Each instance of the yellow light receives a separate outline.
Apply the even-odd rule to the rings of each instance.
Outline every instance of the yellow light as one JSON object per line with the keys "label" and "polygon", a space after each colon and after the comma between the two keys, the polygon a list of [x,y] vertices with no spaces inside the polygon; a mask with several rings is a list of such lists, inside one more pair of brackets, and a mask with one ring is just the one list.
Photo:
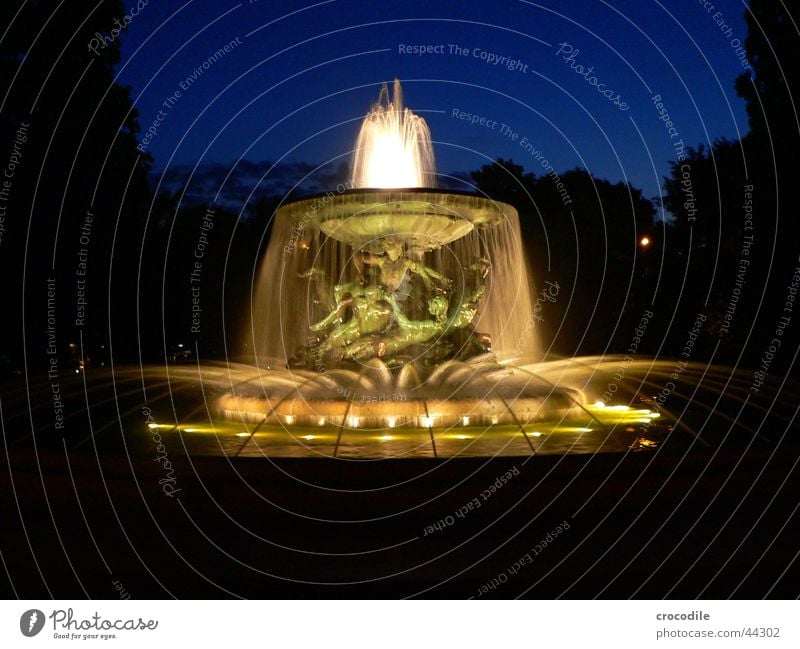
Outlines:
{"label": "yellow light", "polygon": [[462,418],[462,422],[463,426],[468,426],[470,422],[470,417],[468,416],[463,416]]}
{"label": "yellow light", "polygon": [[154,423],[151,423],[147,424],[148,428],[152,429],[156,429],[160,426],[158,424]]}
{"label": "yellow light", "polygon": [[359,417],[353,416],[348,418],[348,422],[350,426],[354,428],[358,427],[360,419]]}
{"label": "yellow light", "polygon": [[424,417],[420,417],[421,426],[423,427],[427,427],[428,428],[433,426],[435,418],[432,416],[422,416]]}
{"label": "yellow light", "polygon": [[240,432],[235,434],[238,437],[249,437],[251,436],[250,433],[246,432]]}
{"label": "yellow light", "polygon": [[404,107],[399,81],[395,80],[394,88],[391,98],[387,85],[383,88],[378,103],[374,104],[363,122],[358,136],[353,164],[353,181],[355,187],[388,188],[426,187],[426,176],[433,168],[433,154],[430,138],[430,132],[424,120]]}
{"label": "yellow light", "polygon": [[184,432],[190,433],[199,432],[199,429],[195,428],[183,428]]}
{"label": "yellow light", "polygon": [[392,188],[412,187],[420,185],[419,176],[420,172],[416,156],[416,142],[409,139],[404,139],[403,134],[397,127],[391,128],[384,127],[385,131],[374,134],[366,153],[367,159],[366,169],[367,177],[365,185],[369,187]]}
{"label": "yellow light", "polygon": [[382,441],[391,441],[395,438],[393,436],[389,435],[384,435],[378,438],[378,439]]}
{"label": "yellow light", "polygon": [[605,403],[603,401],[599,401],[592,404],[597,408],[601,408],[605,407]]}
{"label": "yellow light", "polygon": [[390,428],[394,428],[396,424],[396,417],[388,417],[387,419],[387,423]]}
{"label": "yellow light", "polygon": [[318,420],[318,425],[320,426],[324,426],[326,421],[324,417],[320,417]]}
{"label": "yellow light", "polygon": [[288,415],[286,416],[285,417],[285,422],[287,425],[291,425],[293,424],[295,419],[294,416]]}
{"label": "yellow light", "polygon": [[542,436],[542,433],[538,431],[536,431],[531,434],[535,437],[539,437]]}
{"label": "yellow light", "polygon": [[451,438],[461,440],[467,440],[472,438],[468,435],[461,434],[459,435],[452,435]]}
{"label": "yellow light", "polygon": [[499,418],[497,415],[493,415],[491,418],[491,423],[494,425],[498,424],[499,420]]}
{"label": "yellow light", "polygon": [[650,245],[651,241],[648,236],[643,236],[640,240],[639,244],[643,247],[647,247]]}
{"label": "yellow light", "polygon": [[308,434],[308,435],[303,436],[303,439],[310,441],[316,438],[316,436],[312,434]]}

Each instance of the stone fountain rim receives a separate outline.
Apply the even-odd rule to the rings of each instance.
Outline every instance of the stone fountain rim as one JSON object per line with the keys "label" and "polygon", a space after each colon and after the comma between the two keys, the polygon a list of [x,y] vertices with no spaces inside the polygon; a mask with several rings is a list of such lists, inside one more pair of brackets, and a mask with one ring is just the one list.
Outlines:
{"label": "stone fountain rim", "polygon": [[299,197],[283,203],[277,208],[276,212],[281,212],[300,203],[326,199],[330,201],[342,198],[340,197],[376,194],[426,194],[448,196],[458,196],[468,198],[496,206],[499,212],[504,213],[507,208],[513,214],[518,213],[518,209],[509,203],[472,192],[460,190],[446,189],[427,187],[408,187],[406,188],[353,188],[343,191],[329,190]]}

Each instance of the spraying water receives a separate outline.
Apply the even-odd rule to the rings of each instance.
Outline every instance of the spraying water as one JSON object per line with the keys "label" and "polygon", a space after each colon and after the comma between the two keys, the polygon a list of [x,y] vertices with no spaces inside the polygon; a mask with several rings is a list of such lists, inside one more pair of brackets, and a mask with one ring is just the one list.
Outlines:
{"label": "spraying water", "polygon": [[387,83],[383,85],[378,101],[372,107],[363,122],[357,140],[353,158],[352,183],[353,188],[388,188],[435,187],[435,164],[430,131],[424,119],[403,106],[401,82],[395,78],[391,99]]}

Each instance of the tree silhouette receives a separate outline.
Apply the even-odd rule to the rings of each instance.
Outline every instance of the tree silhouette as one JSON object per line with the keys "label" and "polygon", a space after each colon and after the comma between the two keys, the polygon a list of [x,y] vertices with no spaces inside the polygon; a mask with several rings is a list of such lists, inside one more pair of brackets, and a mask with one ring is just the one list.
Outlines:
{"label": "tree silhouette", "polygon": [[[735,85],[737,94],[746,101],[751,135],[757,138],[766,140],[771,131],[774,148],[783,155],[796,151],[799,136],[798,109],[792,95],[800,79],[800,61],[796,55],[797,26],[788,12],[784,3],[765,0],[752,0],[744,16],[749,30],[745,45],[751,69],[738,77]],[[781,163],[788,162],[797,167],[796,156],[781,155]]]}
{"label": "tree silhouette", "polygon": [[[2,260],[4,276],[14,280],[3,284],[8,306],[16,315],[5,322],[21,340],[24,309],[30,372],[43,371],[47,366],[41,364],[42,334],[47,328],[47,280],[54,279],[56,343],[64,361],[74,361],[76,346],[83,334],[85,357],[100,361],[107,352],[111,333],[118,332],[117,351],[135,351],[135,302],[137,249],[133,242],[142,241],[142,228],[151,197],[147,177],[152,160],[137,151],[138,114],[131,104],[129,89],[115,82],[114,69],[121,55],[118,36],[96,54],[87,47],[97,33],[108,35],[125,12],[122,2],[112,1],[77,7],[72,2],[2,2],[0,22],[9,27],[0,46],[0,76],[4,95],[0,117],[1,164],[18,159],[7,195]],[[5,345],[6,366],[19,367],[23,349],[20,345]]]}
{"label": "tree silhouette", "polygon": [[[733,363],[759,364],[764,338],[774,334],[776,319],[783,309],[788,285],[799,260],[795,218],[798,136],[798,122],[792,92],[800,80],[795,49],[796,28],[783,3],[752,0],[745,16],[749,31],[745,43],[751,69],[739,76],[735,85],[737,94],[746,101],[750,132],[740,141],[718,140],[710,147],[689,148],[686,161],[672,161],[670,174],[665,180],[665,204],[674,217],[673,248],[683,251],[683,258],[669,257],[672,275],[682,275],[688,262],[691,276],[697,278],[693,288],[676,295],[688,320],[695,310],[707,311],[706,333],[721,343],[715,359]],[[684,188],[685,172],[690,175],[695,202],[687,208]],[[791,362],[791,354],[784,354],[779,363]]]}

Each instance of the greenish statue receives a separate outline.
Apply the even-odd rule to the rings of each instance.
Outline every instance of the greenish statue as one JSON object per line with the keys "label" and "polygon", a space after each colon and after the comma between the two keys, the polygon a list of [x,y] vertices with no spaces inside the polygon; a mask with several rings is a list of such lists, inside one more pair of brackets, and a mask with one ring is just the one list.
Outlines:
{"label": "greenish statue", "polygon": [[363,274],[364,265],[374,266],[379,269],[382,282],[390,292],[396,291],[409,272],[418,275],[429,291],[436,288],[436,281],[444,289],[450,288],[452,281],[421,262],[403,255],[403,248],[399,243],[396,246],[386,246],[386,254],[379,254],[362,251],[357,252],[354,256],[354,263],[359,274]]}
{"label": "greenish statue", "polygon": [[[473,348],[486,351],[485,336],[476,335],[471,327],[485,291],[485,281],[489,268],[488,260],[480,259],[465,269],[474,273],[474,287],[458,301],[453,301],[452,281],[418,260],[405,256],[402,246],[386,245],[382,253],[359,252],[354,255],[354,264],[358,273],[357,280],[333,286],[334,306],[327,316],[309,327],[311,331],[319,336],[319,341],[311,351],[317,360],[362,361],[380,357],[391,364],[403,353],[413,354],[413,348],[424,345],[436,347],[438,356],[445,356],[455,349],[464,348],[463,340],[474,340]],[[406,281],[408,276],[419,277],[419,297],[423,300],[429,317],[421,319],[410,318],[398,302],[398,287]],[[323,272],[312,269],[303,275],[310,277],[325,277]],[[455,331],[468,331],[453,340],[448,340]],[[365,273],[366,266],[377,269],[377,274]]]}
{"label": "greenish statue", "polygon": [[[351,344],[364,335],[379,334],[390,324],[393,312],[392,304],[393,298],[381,285],[361,287],[351,283],[346,285],[338,285],[334,291],[338,306],[325,318],[309,328],[315,333],[323,331],[335,325],[320,346],[320,350],[324,355]],[[349,309],[350,317],[345,322],[345,316]]]}

